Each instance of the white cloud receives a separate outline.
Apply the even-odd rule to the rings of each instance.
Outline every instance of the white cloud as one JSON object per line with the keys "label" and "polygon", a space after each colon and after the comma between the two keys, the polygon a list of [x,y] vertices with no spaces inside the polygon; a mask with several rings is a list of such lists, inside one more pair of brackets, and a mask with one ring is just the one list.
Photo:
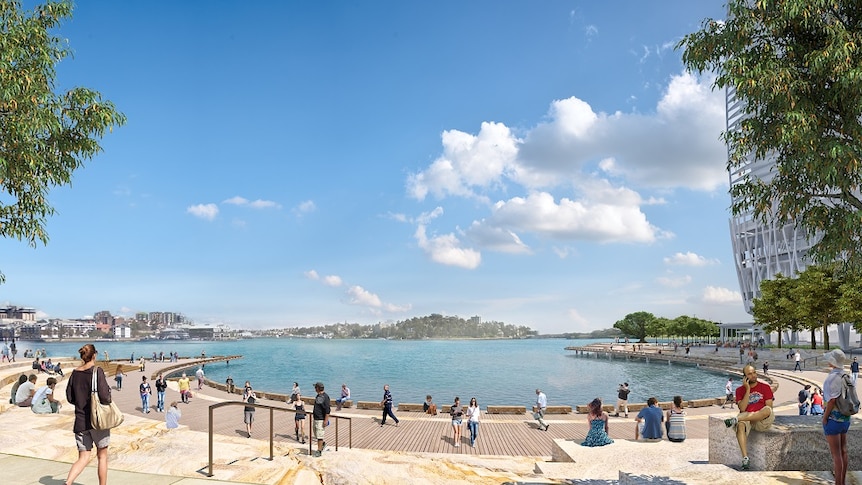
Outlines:
{"label": "white cloud", "polygon": [[369,292],[360,286],[354,285],[349,288],[347,292],[351,298],[350,303],[362,306],[365,306],[375,308],[380,308],[382,304],[381,300],[376,294]]}
{"label": "white cloud", "polygon": [[569,309],[568,314],[569,320],[575,324],[580,328],[589,328],[589,320],[580,315],[580,313],[575,309]]}
{"label": "white cloud", "polygon": [[293,210],[294,214],[301,215],[313,212],[316,210],[316,204],[311,200],[307,200],[302,202],[297,206]]}
{"label": "white cloud", "polygon": [[309,270],[303,273],[308,278],[314,280],[319,280],[319,276],[317,272],[314,270]]}
{"label": "white cloud", "polygon": [[219,212],[218,207],[212,203],[207,204],[199,204],[191,206],[187,208],[186,212],[195,216],[202,219],[211,221],[215,219]]}
{"label": "white cloud", "polygon": [[676,265],[700,267],[717,264],[717,260],[711,260],[692,252],[680,253],[682,252],[676,252],[673,256],[664,258],[664,263],[670,265]]}
{"label": "white cloud", "polygon": [[221,203],[226,204],[250,207],[256,209],[281,208],[281,205],[273,201],[259,199],[252,201],[240,196],[235,196],[225,200]]}
{"label": "white cloud", "polygon": [[499,227],[492,227],[475,220],[466,232],[467,236],[475,243],[481,247],[500,252],[514,254],[527,253],[531,253],[530,248],[511,230]]}
{"label": "white cloud", "polygon": [[727,304],[731,303],[736,304],[742,304],[742,297],[740,292],[721,287],[707,286],[702,293],[702,300],[704,303]]}
{"label": "white cloud", "polygon": [[434,261],[441,264],[460,267],[468,269],[475,269],[481,262],[481,255],[478,251],[468,248],[462,248],[459,239],[453,234],[449,234],[441,236],[436,236],[429,239],[426,234],[426,226],[423,224],[419,224],[414,234],[419,247],[424,250],[429,257]]}
{"label": "white cloud", "polygon": [[685,286],[691,283],[693,277],[687,275],[678,276],[670,275],[668,276],[657,277],[656,281],[663,286],[674,288]]}
{"label": "white cloud", "polygon": [[323,283],[328,286],[333,287],[338,287],[342,286],[343,282],[340,276],[334,275],[328,275],[323,278]]}

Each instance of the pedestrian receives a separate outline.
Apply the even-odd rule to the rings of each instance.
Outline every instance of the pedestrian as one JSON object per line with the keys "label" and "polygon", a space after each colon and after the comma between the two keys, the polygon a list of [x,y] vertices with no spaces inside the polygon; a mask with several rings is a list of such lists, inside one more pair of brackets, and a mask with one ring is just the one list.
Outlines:
{"label": "pedestrian", "polygon": [[337,406],[335,410],[340,411],[345,402],[350,399],[350,390],[344,382],[341,387],[341,393],[340,398],[336,399]]}
{"label": "pedestrian", "polygon": [[544,420],[544,416],[547,406],[547,398],[545,394],[540,389],[536,389],[535,391],[537,398],[534,406],[533,407],[534,419],[540,424],[538,429],[546,431],[550,427]]}
{"label": "pedestrian", "polygon": [[165,392],[168,386],[167,382],[164,378],[161,372],[157,376],[157,380],[155,381],[155,385],[157,393],[157,412],[165,412],[164,405]]}
{"label": "pedestrian", "polygon": [[197,381],[197,390],[201,390],[203,386],[205,374],[204,376],[204,366],[202,365],[196,370],[195,374]]}
{"label": "pedestrian", "polygon": [[142,355],[139,360],[139,366],[140,372],[145,372],[146,360]]}
{"label": "pedestrian", "polygon": [[229,394],[233,394],[234,392],[235,387],[234,382],[231,376],[229,375],[228,375],[225,383],[226,385],[226,390]]}
{"label": "pedestrian", "polygon": [[249,380],[245,381],[242,397],[243,402],[244,401],[252,394],[253,390],[252,386],[251,385]]}
{"label": "pedestrian", "polygon": [[382,419],[380,425],[382,428],[385,425],[387,416],[391,416],[395,423],[396,428],[399,422],[398,418],[394,414],[392,410],[392,405],[393,401],[392,396],[389,389],[389,385],[385,384],[383,388],[384,392],[383,398],[381,404],[383,408]]}
{"label": "pedestrian", "polygon": [[455,447],[460,447],[461,436],[462,432],[462,425],[463,409],[460,403],[460,399],[456,396],[454,399],[454,403],[450,409],[451,422],[453,430],[453,442]]}
{"label": "pedestrian", "polygon": [[[95,365],[97,354],[95,347],[91,344],[85,344],[78,351],[83,364],[76,368],[71,374],[66,387],[66,397],[68,402],[75,407],[73,430],[78,451],[78,458],[72,465],[67,476],[65,483],[71,485],[89,463],[93,446],[97,447],[97,474],[100,485],[107,485],[108,461],[108,448],[110,440],[110,430],[97,430],[93,428],[91,421],[91,412],[90,399],[97,398],[103,404],[109,404],[111,400],[111,392],[103,370]],[[96,396],[92,392],[92,384],[94,372],[96,376],[97,388]]]}
{"label": "pedestrian", "polygon": [[123,371],[123,366],[118,363],[115,374],[114,379],[116,383],[116,389],[121,392],[123,380],[125,374]]}
{"label": "pedestrian", "polygon": [[853,360],[851,364],[851,371],[852,381],[855,387],[859,372],[859,364],[857,360],[857,357],[853,357]]}
{"label": "pedestrian", "polygon": [[10,344],[11,362],[16,362],[17,346],[14,340]]}
{"label": "pedestrian", "polygon": [[251,431],[254,418],[255,406],[250,406],[256,402],[256,395],[252,390],[244,400],[248,405],[244,406],[244,422],[246,426],[247,434],[247,438],[251,438]]}
{"label": "pedestrian", "polygon": [[626,382],[622,384],[619,384],[618,391],[618,398],[615,410],[615,417],[619,417],[622,410],[625,417],[628,417],[628,408],[627,403],[629,392],[630,394],[629,384]]}
{"label": "pedestrian", "polygon": [[185,372],[183,372],[180,379],[179,378],[177,382],[179,391],[181,396],[181,402],[188,404],[190,396],[190,382]]}
{"label": "pedestrian", "polygon": [[798,399],[799,415],[809,415],[810,404],[811,392],[810,390],[812,386],[810,384],[806,384],[798,393]]}
{"label": "pedestrian", "polygon": [[794,358],[795,362],[794,372],[798,370],[802,373],[801,364],[801,355],[799,351],[800,350],[796,350],[794,354]]}
{"label": "pedestrian", "polygon": [[837,397],[843,393],[844,385],[843,369],[846,359],[845,353],[838,348],[823,355],[831,370],[823,383],[824,394],[826,399],[826,408],[822,418],[823,431],[833,459],[833,473],[836,485],[845,485],[849,461],[847,442],[847,435],[850,425],[851,418],[842,414],[837,408],[836,403]]}
{"label": "pedestrian", "polygon": [[142,409],[142,413],[150,413],[149,405],[150,397],[152,393],[150,384],[147,381],[147,377],[142,375],[142,382],[139,387],[140,397],[141,395]]}
{"label": "pedestrian", "polygon": [[732,407],[733,401],[733,378],[729,377],[725,387],[726,401],[722,404],[721,408],[724,409],[726,405],[730,404]]}
{"label": "pedestrian", "polygon": [[470,439],[471,447],[475,447],[475,443],[478,437],[479,424],[480,418],[480,409],[476,397],[471,397],[467,411],[467,424],[470,434]]}
{"label": "pedestrian", "polygon": [[182,414],[178,407],[178,403],[174,400],[170,405],[169,409],[165,416],[166,422],[166,427],[169,429],[176,429],[179,425],[179,419],[181,418]]}
{"label": "pedestrian", "polygon": [[325,436],[325,427],[328,427],[330,423],[330,413],[331,411],[330,398],[324,390],[324,384],[318,381],[314,386],[316,394],[313,410],[313,427],[314,437],[317,441],[318,450],[315,456],[319,457],[326,448],[326,444],[324,440]]}
{"label": "pedestrian", "polygon": [[764,375],[768,375],[769,365],[768,361],[764,361],[764,362],[762,365],[762,367]]}
{"label": "pedestrian", "polygon": [[304,407],[304,403],[301,398],[301,394],[292,394],[290,398],[295,411],[294,419],[295,425],[296,440],[304,444],[306,443],[306,439],[304,431],[304,421],[306,418],[306,413]]}

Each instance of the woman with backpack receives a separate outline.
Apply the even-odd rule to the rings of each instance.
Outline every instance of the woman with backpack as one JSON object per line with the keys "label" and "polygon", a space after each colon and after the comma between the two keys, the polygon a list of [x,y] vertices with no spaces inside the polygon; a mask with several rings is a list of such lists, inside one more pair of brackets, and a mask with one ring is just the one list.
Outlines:
{"label": "woman with backpack", "polygon": [[824,358],[829,365],[831,370],[823,384],[823,389],[826,402],[825,411],[822,418],[824,432],[833,460],[833,472],[836,485],[845,485],[845,478],[848,467],[847,433],[850,425],[850,417],[841,413],[836,405],[836,401],[844,392],[844,373],[843,369],[846,359],[845,355],[842,350],[836,349],[824,354]]}

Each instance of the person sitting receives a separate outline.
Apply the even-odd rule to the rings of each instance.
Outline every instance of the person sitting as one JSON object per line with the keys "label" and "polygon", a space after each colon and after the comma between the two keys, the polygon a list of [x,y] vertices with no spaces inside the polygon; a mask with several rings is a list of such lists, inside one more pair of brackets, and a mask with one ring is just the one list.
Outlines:
{"label": "person sitting", "polygon": [[682,396],[674,396],[672,408],[667,411],[666,429],[668,440],[672,442],[680,442],[684,441],[686,437],[685,418],[685,412],[682,407]]}
{"label": "person sitting", "polygon": [[32,362],[32,369],[35,370],[41,370],[42,368],[38,358]]}
{"label": "person sitting", "polygon": [[36,389],[35,385],[37,380],[36,374],[30,374],[27,381],[20,385],[17,391],[15,400],[17,405],[21,407],[28,407],[32,404],[32,399]]}
{"label": "person sitting", "polygon": [[61,368],[61,364],[59,362],[55,364],[53,369],[54,373],[59,375],[63,378],[64,374]]}
{"label": "person sitting", "polygon": [[742,456],[742,469],[747,471],[750,467],[750,461],[747,451],[747,439],[751,429],[762,432],[767,430],[772,426],[775,416],[773,410],[774,395],[771,387],[767,384],[758,381],[756,368],[751,365],[746,365],[743,369],[742,385],[736,389],[736,402],[740,412],[737,417],[725,419],[724,421],[727,428],[732,428],[735,433]]}
{"label": "person sitting", "polygon": [[13,385],[10,398],[10,404],[16,404],[16,395],[17,391],[21,384],[22,384],[28,380],[27,376],[25,374],[21,374],[18,379]]}
{"label": "person sitting", "polygon": [[436,404],[432,400],[432,395],[426,395],[426,400],[423,404],[423,409],[425,413],[434,416],[438,415]]}
{"label": "person sitting", "polygon": [[336,399],[335,401],[337,405],[336,410],[340,411],[345,401],[349,400],[351,396],[350,395],[350,390],[346,384],[342,384],[341,389],[341,393],[340,398]]}
{"label": "person sitting", "polygon": [[45,414],[58,413],[61,405],[59,400],[55,399],[53,394],[57,380],[53,377],[49,377],[46,382],[46,385],[36,390],[32,398],[31,409],[35,414]]}
{"label": "person sitting", "polygon": [[179,425],[179,420],[182,414],[178,407],[178,403],[174,400],[170,405],[170,406],[165,416],[166,422],[166,427],[169,429],[176,429]]}
{"label": "person sitting", "polygon": [[659,440],[663,438],[662,424],[664,417],[662,411],[657,405],[657,399],[651,396],[647,401],[647,407],[641,409],[636,418],[635,440],[641,439],[648,440]]}
{"label": "person sitting", "polygon": [[613,443],[613,439],[609,438],[608,433],[608,424],[609,418],[608,413],[603,410],[601,398],[596,398],[589,403],[589,413],[587,419],[589,429],[585,439],[581,444],[582,446],[593,447],[604,446]]}

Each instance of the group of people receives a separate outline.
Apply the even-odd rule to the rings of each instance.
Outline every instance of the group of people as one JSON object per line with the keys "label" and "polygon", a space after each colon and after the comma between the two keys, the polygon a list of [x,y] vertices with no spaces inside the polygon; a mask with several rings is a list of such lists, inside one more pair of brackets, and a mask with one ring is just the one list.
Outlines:
{"label": "group of people", "polygon": [[798,392],[798,397],[799,415],[823,415],[824,413],[822,390],[809,384],[807,384]]}
{"label": "group of people", "polygon": [[[822,386],[822,395],[816,387],[809,395],[812,386],[808,385],[800,392],[800,415],[810,402],[811,414],[822,414],[821,421],[826,441],[833,459],[833,473],[836,485],[844,485],[848,466],[847,434],[850,424],[850,417],[841,413],[835,403],[844,391],[844,368],[847,359],[843,351],[838,348],[826,353],[823,357],[831,369]],[[739,410],[739,415],[724,420],[726,426],[735,432],[742,457],[742,469],[750,469],[750,459],[748,455],[748,437],[752,429],[756,431],[764,431],[770,428],[775,418],[773,409],[774,395],[771,386],[758,380],[757,371],[752,365],[746,365],[743,369],[744,376],[741,385],[735,390],[735,401]],[[798,350],[793,353],[795,360],[799,354]]]}
{"label": "group of people", "polygon": [[10,398],[10,403],[22,407],[29,407],[35,414],[45,414],[58,413],[61,406],[60,402],[54,395],[54,391],[57,381],[55,377],[48,377],[45,384],[38,388],[36,384],[38,379],[36,374],[25,375],[21,374],[18,379],[13,385]]}

